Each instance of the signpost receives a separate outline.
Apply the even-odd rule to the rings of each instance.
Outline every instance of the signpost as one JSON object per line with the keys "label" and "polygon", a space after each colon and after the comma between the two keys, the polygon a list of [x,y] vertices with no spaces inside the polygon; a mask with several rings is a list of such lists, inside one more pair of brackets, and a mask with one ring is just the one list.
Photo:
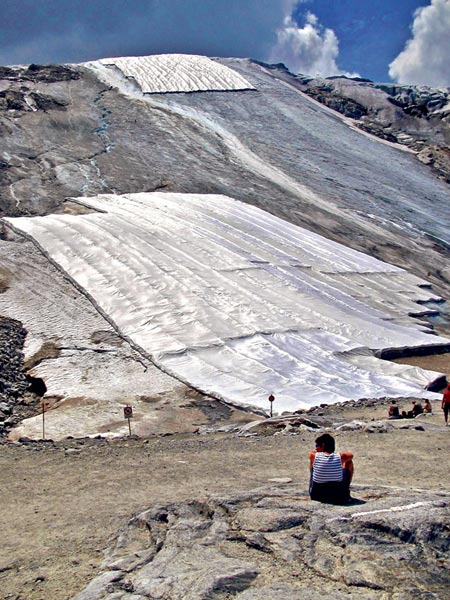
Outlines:
{"label": "signpost", "polygon": [[130,420],[133,416],[133,407],[128,405],[124,407],[124,418],[128,420],[129,434],[131,437],[131,424]]}
{"label": "signpost", "polygon": [[45,440],[45,420],[46,404],[44,399],[42,396],[41,400],[42,418],[42,439]]}
{"label": "signpost", "polygon": [[275,399],[275,398],[273,394],[270,394],[268,398],[268,399],[270,403],[270,417],[273,417],[273,403]]}

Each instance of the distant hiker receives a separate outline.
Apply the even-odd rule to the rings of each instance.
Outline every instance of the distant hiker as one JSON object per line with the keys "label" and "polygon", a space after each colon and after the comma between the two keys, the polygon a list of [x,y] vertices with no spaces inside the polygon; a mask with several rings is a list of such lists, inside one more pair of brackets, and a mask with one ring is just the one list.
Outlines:
{"label": "distant hiker", "polygon": [[350,495],[350,485],[353,475],[353,457],[352,453],[346,452],[339,453],[335,452],[335,440],[330,434],[324,433],[315,440],[316,451],[309,451],[310,475],[310,486],[309,491],[311,499],[321,502],[332,504],[346,504],[351,500]]}
{"label": "distant hiker", "polygon": [[395,400],[392,400],[392,402],[388,410],[388,418],[391,419],[398,419],[400,418],[400,414],[398,405],[397,405]]}
{"label": "distant hiker", "polygon": [[448,426],[448,417],[450,410],[450,384],[448,384],[443,394],[443,396],[441,406],[444,412],[444,417],[445,425]]}
{"label": "distant hiker", "polygon": [[431,400],[426,399],[424,402],[423,411],[424,413],[431,414],[432,412],[432,407],[430,401]]}

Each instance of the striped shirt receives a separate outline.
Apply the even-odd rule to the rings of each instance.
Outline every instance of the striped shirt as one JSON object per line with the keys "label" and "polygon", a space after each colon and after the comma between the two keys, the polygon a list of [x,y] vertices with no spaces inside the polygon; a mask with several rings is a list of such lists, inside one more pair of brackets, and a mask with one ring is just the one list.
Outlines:
{"label": "striped shirt", "polygon": [[317,452],[313,464],[313,481],[316,483],[335,482],[339,482],[343,480],[343,468],[340,454],[335,452],[331,454],[329,454],[322,452]]}

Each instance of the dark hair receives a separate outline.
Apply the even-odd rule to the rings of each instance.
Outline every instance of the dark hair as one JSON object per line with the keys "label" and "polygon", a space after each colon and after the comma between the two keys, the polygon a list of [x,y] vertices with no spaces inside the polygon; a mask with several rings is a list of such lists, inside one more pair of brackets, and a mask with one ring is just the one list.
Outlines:
{"label": "dark hair", "polygon": [[326,433],[318,437],[315,441],[316,447],[319,446],[323,446],[325,452],[332,453],[335,451],[335,440],[330,434]]}

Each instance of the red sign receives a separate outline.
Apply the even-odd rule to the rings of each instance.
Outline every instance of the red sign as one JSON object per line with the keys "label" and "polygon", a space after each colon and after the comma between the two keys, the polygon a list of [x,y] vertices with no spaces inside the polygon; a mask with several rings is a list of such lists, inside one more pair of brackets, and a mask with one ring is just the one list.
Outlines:
{"label": "red sign", "polygon": [[269,401],[272,402],[276,399],[275,398],[271,393],[270,396],[268,398]]}
{"label": "red sign", "polygon": [[125,406],[124,409],[124,418],[128,419],[133,417],[133,410],[131,406]]}

